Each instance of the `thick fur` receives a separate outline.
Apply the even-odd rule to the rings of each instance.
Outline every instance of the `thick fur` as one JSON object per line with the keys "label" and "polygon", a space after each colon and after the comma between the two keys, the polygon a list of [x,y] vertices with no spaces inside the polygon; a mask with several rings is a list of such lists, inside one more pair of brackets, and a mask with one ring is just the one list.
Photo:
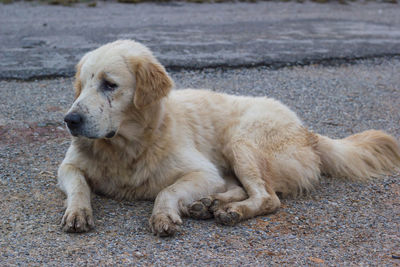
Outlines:
{"label": "thick fur", "polygon": [[[67,209],[62,221],[64,231],[81,232],[89,230],[93,225],[90,192],[96,192],[118,199],[145,199],[156,200],[150,221],[151,231],[160,236],[173,234],[181,223],[181,216],[192,216],[196,218],[206,218],[215,217],[218,222],[231,225],[245,219],[275,211],[281,204],[276,192],[285,195],[294,195],[310,190],[320,177],[321,172],[334,176],[363,181],[394,170],[400,166],[400,148],[395,139],[381,131],[368,131],[339,140],[335,140],[308,131],[294,113],[279,101],[264,97],[233,96],[204,90],[183,90],[171,91],[173,83],[163,67],[146,47],[133,41],[124,40],[111,43],[86,54],[77,66],[74,103],[68,113],[79,113],[84,117],[82,126],[72,131],[72,143],[59,169],[59,185],[67,196]],[[105,80],[115,85],[113,90],[105,90]]]}
{"label": "thick fur", "polygon": [[396,140],[392,137],[380,131],[372,130],[352,135],[344,139],[338,140],[333,140],[323,136],[319,136],[319,140],[317,148],[320,153],[321,163],[322,161],[321,171],[334,177],[342,177],[357,181],[366,181],[384,174],[390,174],[395,168],[399,166],[400,159],[399,146]]}

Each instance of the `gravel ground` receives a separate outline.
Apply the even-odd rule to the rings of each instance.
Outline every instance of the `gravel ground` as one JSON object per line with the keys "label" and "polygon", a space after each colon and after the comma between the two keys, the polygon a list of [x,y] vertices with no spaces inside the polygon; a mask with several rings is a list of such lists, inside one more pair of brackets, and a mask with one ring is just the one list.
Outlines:
{"label": "gravel ground", "polygon": [[[366,184],[359,184],[323,177],[320,184],[312,194],[296,199],[285,199],[279,212],[249,220],[232,227],[217,226],[213,220],[202,221],[186,219],[179,234],[171,238],[160,238],[152,236],[147,227],[153,203],[144,201],[130,202],[120,202],[96,196],[93,202],[96,229],[87,234],[67,234],[61,231],[59,225],[64,210],[63,205],[64,195],[56,188],[56,171],[69,144],[69,139],[62,123],[62,117],[72,100],[72,78],[28,82],[0,81],[0,232],[0,265],[54,265],[58,266],[83,265],[171,265],[220,266],[233,265],[257,266],[277,263],[287,265],[368,265],[391,266],[400,264],[400,260],[392,257],[400,254],[400,173]],[[383,129],[400,139],[400,58],[375,60],[359,61],[354,64],[329,67],[317,65],[270,70],[263,68],[232,70],[208,69],[201,71],[183,71],[171,73],[178,87],[210,88],[235,94],[266,95],[279,99],[295,110],[309,127],[315,131],[333,137],[341,137],[370,128]]]}

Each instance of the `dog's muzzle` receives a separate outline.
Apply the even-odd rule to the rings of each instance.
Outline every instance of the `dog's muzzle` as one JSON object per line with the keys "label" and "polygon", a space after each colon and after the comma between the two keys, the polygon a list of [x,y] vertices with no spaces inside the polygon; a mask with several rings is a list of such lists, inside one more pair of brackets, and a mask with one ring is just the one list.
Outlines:
{"label": "dog's muzzle", "polygon": [[81,127],[83,123],[83,116],[78,113],[73,112],[68,114],[64,117],[64,121],[65,121],[72,135],[77,135],[77,133]]}
{"label": "dog's muzzle", "polygon": [[111,138],[115,136],[116,132],[114,131],[109,132],[106,136],[106,138]]}

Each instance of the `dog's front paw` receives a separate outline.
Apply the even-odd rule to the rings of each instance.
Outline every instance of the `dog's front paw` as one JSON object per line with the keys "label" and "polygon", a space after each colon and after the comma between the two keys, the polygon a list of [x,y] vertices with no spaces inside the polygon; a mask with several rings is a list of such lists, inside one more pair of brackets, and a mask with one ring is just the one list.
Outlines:
{"label": "dog's front paw", "polygon": [[158,212],[160,213],[153,214],[150,219],[149,223],[152,231],[155,235],[162,237],[171,236],[175,234],[179,229],[179,225],[183,223],[179,215],[174,213]]}
{"label": "dog's front paw", "polygon": [[76,233],[86,232],[93,228],[94,226],[93,217],[91,208],[67,208],[67,209],[62,219],[61,225],[63,229],[65,232]]}

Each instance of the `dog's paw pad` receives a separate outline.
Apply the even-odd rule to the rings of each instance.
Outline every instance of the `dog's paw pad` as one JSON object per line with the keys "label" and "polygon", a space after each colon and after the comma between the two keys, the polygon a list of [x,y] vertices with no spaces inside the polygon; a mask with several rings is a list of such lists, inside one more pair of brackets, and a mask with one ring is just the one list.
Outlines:
{"label": "dog's paw pad", "polygon": [[197,219],[208,219],[213,217],[212,213],[210,212],[209,211],[209,205],[210,207],[212,201],[211,200],[207,198],[204,198],[200,200],[195,202],[189,207],[189,211],[190,217]]}
{"label": "dog's paw pad", "polygon": [[200,200],[201,204],[202,202],[204,206],[209,207],[212,205],[213,200],[209,197],[205,198],[203,198]]}
{"label": "dog's paw pad", "polygon": [[191,205],[191,208],[190,206],[191,211],[197,212],[201,211],[205,208],[203,204],[204,203],[198,202],[195,203]]}
{"label": "dog's paw pad", "polygon": [[240,221],[242,217],[240,213],[236,211],[227,211],[220,209],[214,213],[214,214],[216,221],[221,224],[226,225],[232,226],[236,224]]}
{"label": "dog's paw pad", "polygon": [[226,203],[224,203],[221,201],[217,199],[214,199],[211,203],[209,207],[209,211],[213,213],[214,213],[218,210],[222,208],[221,207]]}
{"label": "dog's paw pad", "polygon": [[87,232],[88,231],[94,227],[92,212],[90,208],[81,208],[77,209],[67,209],[62,219],[61,225],[63,230],[66,232],[75,233]]}

